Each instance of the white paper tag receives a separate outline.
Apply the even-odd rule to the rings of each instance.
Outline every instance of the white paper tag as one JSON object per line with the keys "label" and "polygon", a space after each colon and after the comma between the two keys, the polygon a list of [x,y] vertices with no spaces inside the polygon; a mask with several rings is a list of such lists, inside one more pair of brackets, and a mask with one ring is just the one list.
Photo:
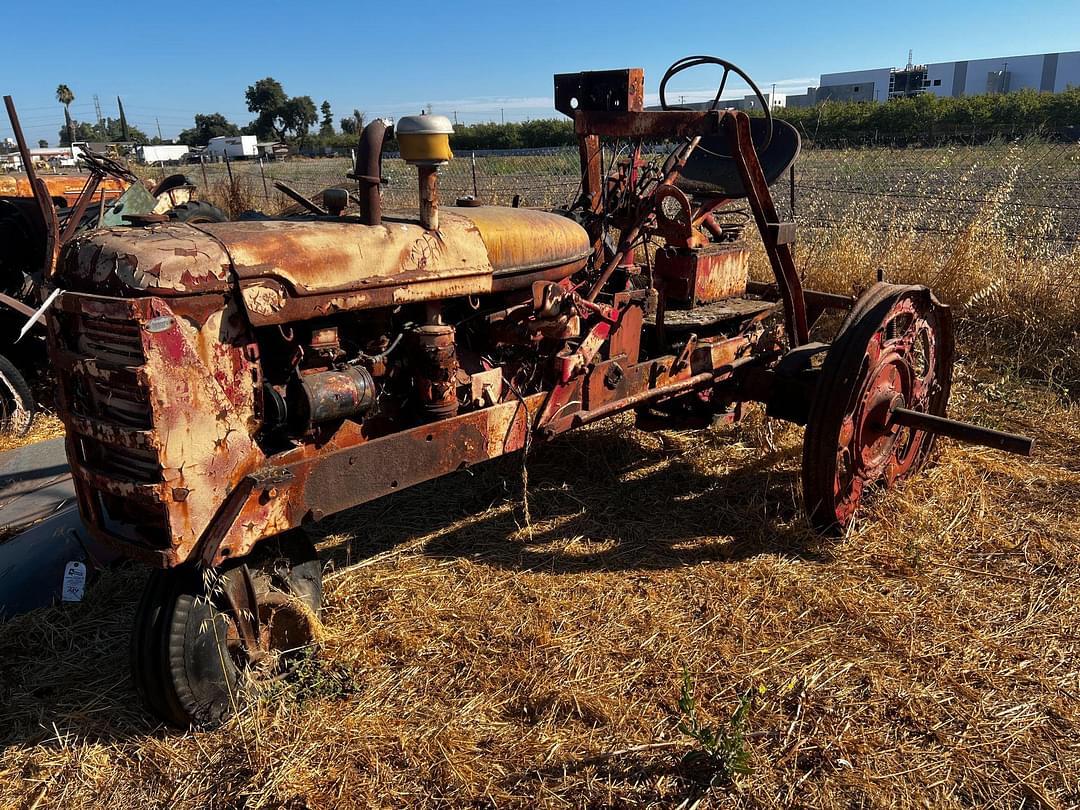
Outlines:
{"label": "white paper tag", "polygon": [[62,602],[82,602],[86,581],[86,567],[84,563],[77,561],[70,561],[65,565],[61,598]]}
{"label": "white paper tag", "polygon": [[57,287],[53,291],[27,321],[22,328],[15,342],[19,342],[50,306],[63,292],[62,288]]}

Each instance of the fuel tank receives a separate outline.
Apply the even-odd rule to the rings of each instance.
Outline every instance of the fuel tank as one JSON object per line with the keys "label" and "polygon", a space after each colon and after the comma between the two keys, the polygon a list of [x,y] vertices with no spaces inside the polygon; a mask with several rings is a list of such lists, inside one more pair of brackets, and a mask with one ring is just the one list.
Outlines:
{"label": "fuel tank", "polygon": [[339,312],[528,288],[535,280],[560,280],[582,269],[592,249],[586,231],[572,220],[548,212],[502,207],[442,208],[439,231],[425,230],[414,217],[387,214],[380,225],[370,226],[344,218],[244,221],[193,226],[177,223],[97,231],[77,240],[63,255],[60,285],[73,290],[120,297],[169,296],[222,292],[237,284],[252,324],[259,326],[326,316]]}

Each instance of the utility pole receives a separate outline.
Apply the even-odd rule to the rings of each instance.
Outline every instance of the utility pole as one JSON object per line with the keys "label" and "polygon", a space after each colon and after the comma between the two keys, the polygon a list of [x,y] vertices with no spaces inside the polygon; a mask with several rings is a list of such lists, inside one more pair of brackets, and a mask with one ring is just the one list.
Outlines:
{"label": "utility pole", "polygon": [[98,95],[94,94],[93,98],[95,109],[97,123],[98,129],[103,129],[103,117],[100,103]]}
{"label": "utility pole", "polygon": [[163,141],[159,120],[157,116],[155,116],[155,121],[157,129],[159,141]]}
{"label": "utility pole", "polygon": [[504,126],[505,122],[504,108],[500,108],[501,122]]}
{"label": "utility pole", "polygon": [[454,119],[454,124],[457,125],[458,123],[458,118],[456,109],[453,113]]}
{"label": "utility pole", "polygon": [[775,96],[775,88],[777,84],[773,83],[770,97],[769,101],[771,109],[777,107]]}

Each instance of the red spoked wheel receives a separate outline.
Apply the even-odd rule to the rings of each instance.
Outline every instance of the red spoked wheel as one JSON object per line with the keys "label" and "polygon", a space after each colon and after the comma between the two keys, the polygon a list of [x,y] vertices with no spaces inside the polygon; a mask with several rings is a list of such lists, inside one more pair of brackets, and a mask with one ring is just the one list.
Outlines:
{"label": "red spoked wheel", "polygon": [[953,349],[951,312],[924,287],[877,283],[855,304],[827,353],[822,366],[804,437],[802,480],[805,506],[810,524],[820,531],[837,534],[850,524],[866,493],[875,488],[888,488],[918,471],[930,456],[934,435],[895,424],[890,415],[898,407],[944,416],[951,384]]}

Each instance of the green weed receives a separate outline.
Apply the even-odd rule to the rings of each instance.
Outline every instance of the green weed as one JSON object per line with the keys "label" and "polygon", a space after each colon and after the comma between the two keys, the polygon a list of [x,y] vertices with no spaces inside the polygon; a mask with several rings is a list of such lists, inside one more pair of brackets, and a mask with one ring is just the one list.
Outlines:
{"label": "green weed", "polygon": [[694,694],[694,682],[688,671],[684,670],[682,687],[678,704],[681,717],[678,730],[695,741],[696,747],[682,756],[683,765],[701,781],[711,786],[732,783],[737,776],[750,774],[752,770],[749,764],[750,754],[746,747],[745,736],[745,725],[752,703],[752,695],[749,690],[741,696],[738,705],[726,725],[709,726],[702,723],[698,716],[698,710]]}

